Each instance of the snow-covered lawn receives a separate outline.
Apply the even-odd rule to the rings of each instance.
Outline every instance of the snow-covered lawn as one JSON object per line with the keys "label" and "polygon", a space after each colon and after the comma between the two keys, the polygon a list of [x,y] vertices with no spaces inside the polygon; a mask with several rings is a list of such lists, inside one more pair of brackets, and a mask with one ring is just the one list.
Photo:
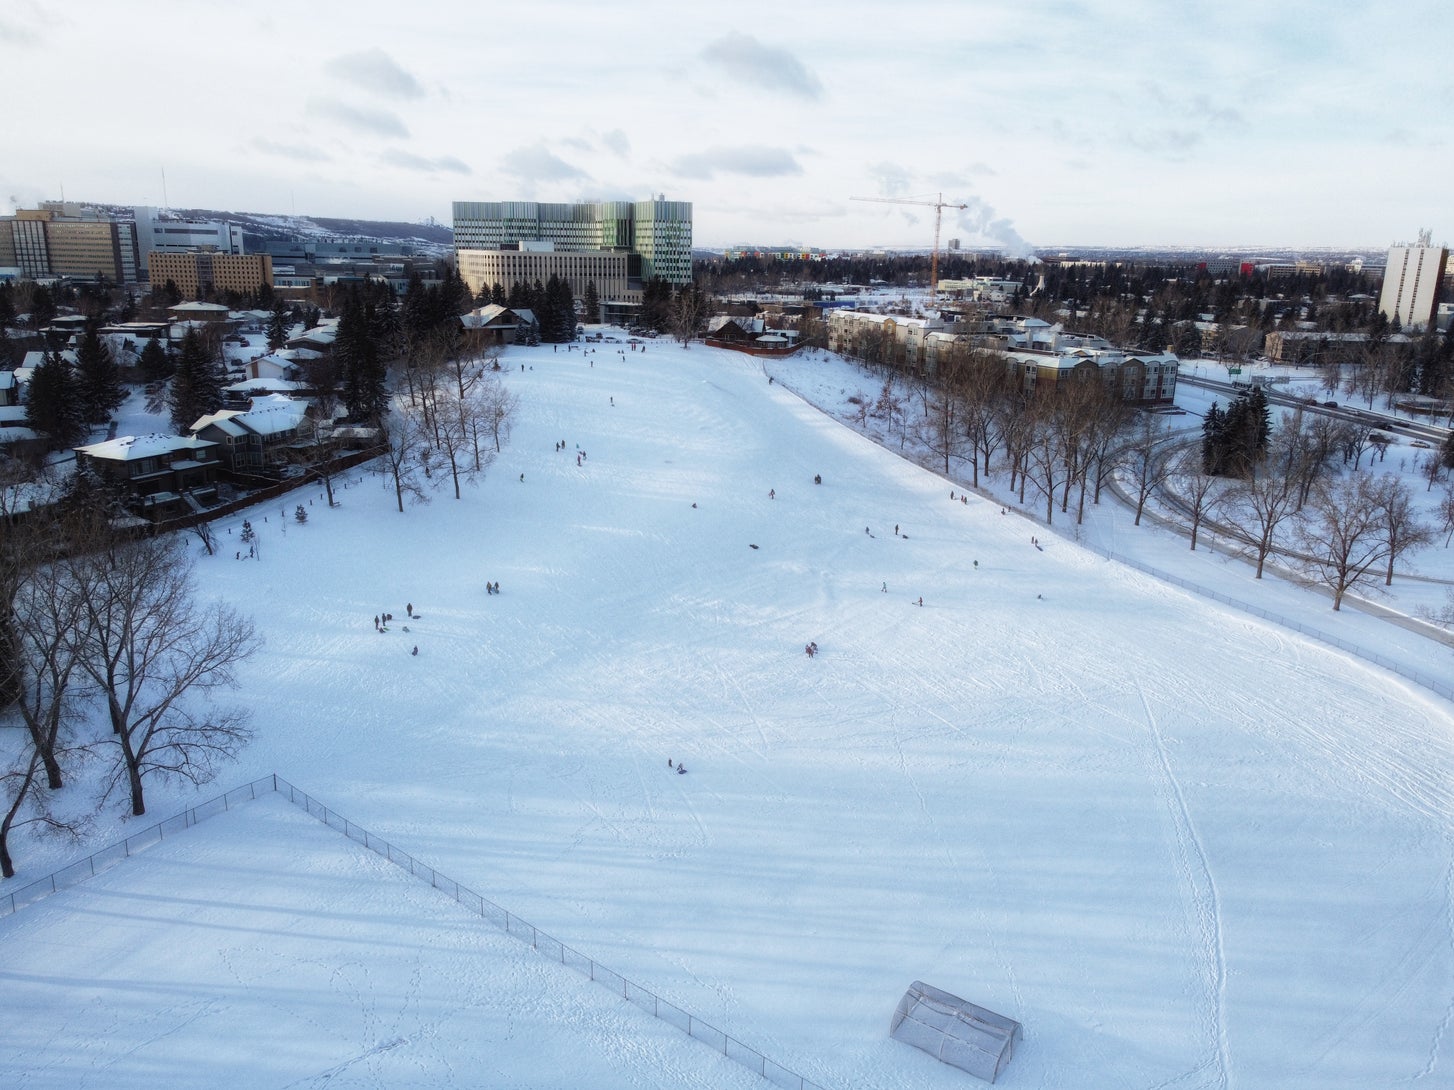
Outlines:
{"label": "snow-covered lawn", "polygon": [[[844,427],[785,388],[870,386],[841,361],[806,361],[771,386],[751,358],[653,341],[644,354],[511,349],[505,378],[522,401],[511,441],[480,487],[400,515],[378,478],[356,478],[333,511],[314,493],[306,526],[287,518],[296,502],[249,514],[263,535],[260,561],[234,561],[236,530],[198,572],[212,593],[253,610],[268,644],[243,673],[258,736],[223,783],[279,772],[348,816],[581,951],[825,1087],[960,1087],[968,1077],[887,1038],[888,1016],[916,978],[1022,1021],[1025,1041],[1000,1082],[1009,1087],[1362,1087],[1450,1080],[1442,1039],[1451,1017],[1454,716],[1448,703],[1359,659],[1120,566],[987,500],[950,501],[954,486]],[[4,1085],[655,1086],[753,1085],[753,1076],[509,939],[276,799],[213,819],[82,886],[0,921],[0,982],[8,1001],[0,1074]],[[1219,554],[1194,579],[1324,623],[1448,672],[1449,651],[1275,581],[1255,586],[1240,565]],[[1180,557],[1186,542],[1104,515],[1087,531]],[[25,840],[17,853],[24,881],[75,851]],[[155,818],[213,792],[151,787]],[[97,844],[128,827],[109,818]]]}

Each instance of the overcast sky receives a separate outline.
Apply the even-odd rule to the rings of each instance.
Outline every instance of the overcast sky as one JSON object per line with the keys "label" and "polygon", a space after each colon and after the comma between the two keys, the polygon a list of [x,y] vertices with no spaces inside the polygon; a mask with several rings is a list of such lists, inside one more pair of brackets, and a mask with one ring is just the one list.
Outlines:
{"label": "overcast sky", "polygon": [[1454,67],[1449,62],[1450,0],[916,0],[696,3],[685,0],[535,0],[531,3],[253,0],[238,4],[169,0],[5,0],[0,6],[0,62],[8,98],[0,163],[0,212],[61,196],[78,200],[449,223],[452,200],[642,199],[655,193],[693,202],[697,245],[794,244],[825,247],[928,247],[934,230],[932,210],[854,202],[855,195],[954,200],[970,207],[945,214],[944,237],[1017,246],[1173,244],[1383,247],[1430,227],[1437,242],[1454,239],[1449,193],[1454,171]]}

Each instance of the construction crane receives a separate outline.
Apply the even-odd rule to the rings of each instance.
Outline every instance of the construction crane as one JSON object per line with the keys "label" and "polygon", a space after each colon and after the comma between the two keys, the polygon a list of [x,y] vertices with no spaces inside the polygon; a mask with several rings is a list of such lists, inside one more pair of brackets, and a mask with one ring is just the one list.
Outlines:
{"label": "construction crane", "polygon": [[858,201],[930,207],[935,208],[935,221],[934,242],[931,257],[931,307],[937,306],[939,245],[941,232],[942,212],[945,208],[961,210],[969,208],[967,203],[945,202],[940,192],[935,200],[930,200],[878,197],[854,197],[849,199]]}

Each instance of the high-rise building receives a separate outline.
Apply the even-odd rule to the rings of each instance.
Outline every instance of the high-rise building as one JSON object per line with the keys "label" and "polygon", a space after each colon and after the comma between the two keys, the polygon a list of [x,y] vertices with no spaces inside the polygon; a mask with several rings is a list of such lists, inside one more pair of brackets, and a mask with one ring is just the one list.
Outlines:
{"label": "high-rise building", "polygon": [[153,252],[182,253],[200,250],[240,255],[245,253],[242,226],[218,221],[192,221],[150,207],[138,206],[133,211],[140,268],[144,275],[149,272],[150,256]]}
{"label": "high-rise building", "polygon": [[17,210],[14,216],[0,219],[0,252],[13,257],[13,263],[27,279],[51,276],[90,280],[103,277],[115,283],[134,283],[138,279],[136,240],[133,223],[117,221],[105,213],[85,206],[55,202],[43,202],[39,209]]}
{"label": "high-rise building", "polygon": [[1380,311],[1391,321],[1396,317],[1404,330],[1426,329],[1434,322],[1448,259],[1448,248],[1432,246],[1430,231],[1423,231],[1415,245],[1398,245],[1390,248],[1380,299]]}
{"label": "high-rise building", "polygon": [[691,282],[692,204],[659,198],[635,202],[584,202],[569,204],[525,202],[454,202],[453,209],[456,252],[474,250],[495,251],[519,249],[521,243],[550,242],[560,251],[611,251],[637,255],[640,259],[640,276],[644,281],[658,276],[677,286]]}

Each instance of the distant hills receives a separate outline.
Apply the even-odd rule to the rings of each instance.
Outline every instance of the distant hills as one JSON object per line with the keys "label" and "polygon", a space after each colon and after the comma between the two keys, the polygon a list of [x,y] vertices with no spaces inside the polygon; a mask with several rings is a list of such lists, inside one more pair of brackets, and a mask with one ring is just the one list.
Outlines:
{"label": "distant hills", "polygon": [[204,221],[224,220],[242,225],[247,240],[282,240],[298,237],[339,238],[395,242],[416,242],[424,249],[448,250],[453,247],[452,227],[432,221],[417,223],[227,211],[207,209],[168,209],[173,213],[188,219]]}

